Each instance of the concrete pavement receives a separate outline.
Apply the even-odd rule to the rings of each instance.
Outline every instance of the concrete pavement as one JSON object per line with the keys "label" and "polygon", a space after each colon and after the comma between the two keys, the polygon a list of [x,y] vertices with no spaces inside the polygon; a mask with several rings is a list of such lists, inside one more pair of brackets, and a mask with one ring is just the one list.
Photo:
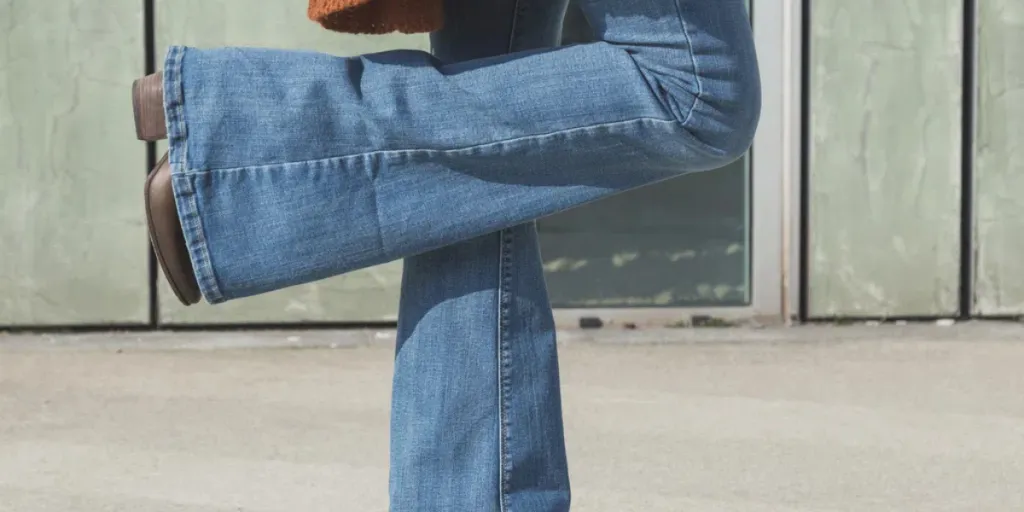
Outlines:
{"label": "concrete pavement", "polygon": [[[576,512],[777,511],[1024,511],[1024,341],[1024,327],[1001,327],[721,330],[566,334],[562,355],[565,404]],[[388,333],[175,333],[69,336],[0,336],[0,511],[293,512],[386,510],[388,405],[392,349]]]}

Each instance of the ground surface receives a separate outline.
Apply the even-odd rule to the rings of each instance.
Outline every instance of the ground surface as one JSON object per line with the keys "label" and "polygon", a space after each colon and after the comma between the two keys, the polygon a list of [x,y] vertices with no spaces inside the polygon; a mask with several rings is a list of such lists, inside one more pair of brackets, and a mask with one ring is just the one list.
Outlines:
{"label": "ground surface", "polygon": [[[576,512],[779,511],[935,511],[1024,510],[1024,340],[1024,326],[671,331],[566,335],[562,356],[566,416]],[[386,509],[388,404],[391,363],[390,333],[186,333],[27,337],[0,335],[0,511],[265,512],[366,511]]]}

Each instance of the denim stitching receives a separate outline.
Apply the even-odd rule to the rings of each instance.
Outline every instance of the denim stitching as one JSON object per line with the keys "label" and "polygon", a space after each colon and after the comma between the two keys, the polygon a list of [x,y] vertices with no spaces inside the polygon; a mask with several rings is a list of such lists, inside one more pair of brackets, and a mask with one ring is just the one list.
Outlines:
{"label": "denim stitching", "polygon": [[169,148],[174,147],[181,151],[177,158],[171,161],[173,181],[186,189],[180,194],[176,194],[176,199],[182,199],[180,219],[183,229],[189,232],[194,242],[194,247],[188,249],[197,279],[204,296],[211,303],[223,302],[223,296],[216,278],[201,217],[199,211],[196,191],[190,175],[181,169],[188,169],[187,132],[187,125],[185,121],[183,85],[183,59],[185,51],[184,47],[175,46],[170,49],[166,58],[165,68],[166,82],[173,85],[165,93],[165,101],[168,107],[168,125],[173,133],[169,133]]}
{"label": "denim stitching", "polygon": [[499,502],[501,512],[509,512],[507,500],[510,490],[511,468],[511,458],[509,454],[509,446],[511,442],[511,434],[508,402],[511,389],[511,350],[509,336],[510,311],[511,307],[512,255],[513,235],[511,229],[499,232],[499,264],[500,280],[498,290],[499,313],[498,324],[499,413],[500,417],[499,451],[500,477]]}
{"label": "denim stitching", "polygon": [[180,158],[175,159],[183,168],[188,169],[188,159],[187,126],[185,122],[183,82],[183,63],[185,47],[175,46],[169,49],[166,59],[165,70],[165,82],[173,84],[173,87],[165,88],[165,98],[168,121],[168,125],[172,132],[168,134],[168,146],[180,148],[180,155],[173,155]]}
{"label": "denim stitching", "polygon": [[677,12],[677,17],[679,21],[681,29],[686,40],[693,69],[693,74],[697,87],[697,93],[687,115],[681,120],[681,125],[685,127],[689,122],[693,115],[698,103],[702,98],[704,90],[700,72],[694,50],[693,41],[689,33],[682,11],[679,0],[675,0],[675,4]]}
{"label": "denim stitching", "polygon": [[[499,401],[501,430],[499,442],[500,460],[500,473],[499,506],[501,512],[509,512],[508,497],[509,493],[512,467],[509,452],[511,440],[508,400],[511,389],[510,374],[511,361],[508,329],[509,325],[509,313],[511,298],[509,291],[512,277],[512,230],[502,230],[499,235],[499,250],[501,278],[499,285],[499,374],[501,388],[499,394]],[[507,52],[512,53],[514,49],[518,34],[520,17],[523,9],[522,0],[515,0]],[[509,140],[498,144],[507,144],[513,142]],[[482,145],[474,149],[486,147]]]}
{"label": "denim stitching", "polygon": [[[197,169],[187,169],[187,173],[203,173],[217,171],[245,171],[276,168],[285,165],[310,164],[338,160],[362,159],[373,156],[381,156],[386,157],[402,155],[454,155],[473,152],[488,148],[505,146],[513,143],[539,141],[544,139],[601,129],[616,128],[631,125],[650,123],[668,125],[674,128],[679,126],[679,121],[674,119],[642,118],[637,118],[624,121],[609,122],[561,130],[543,134],[525,136],[452,149],[416,149],[382,150],[360,153],[305,160],[280,162],[269,164],[251,166]],[[712,148],[708,147],[684,130],[679,136],[689,137],[692,150],[700,150],[702,145],[706,147],[708,154],[715,156],[719,154]]]}
{"label": "denim stitching", "polygon": [[208,301],[212,304],[224,301],[214,272],[212,262],[209,252],[196,197],[195,188],[190,177],[184,177],[178,181],[186,188],[185,197],[183,225],[195,238],[195,249],[189,251],[202,290]]}
{"label": "denim stitching", "polygon": [[369,160],[377,155],[366,155],[364,165],[363,165],[368,185],[372,192],[372,203],[374,214],[376,221],[376,237],[379,245],[386,258],[391,259],[391,252],[385,241],[382,228],[383,224],[383,219],[381,214],[379,196],[376,180],[377,172],[373,171],[377,166]]}

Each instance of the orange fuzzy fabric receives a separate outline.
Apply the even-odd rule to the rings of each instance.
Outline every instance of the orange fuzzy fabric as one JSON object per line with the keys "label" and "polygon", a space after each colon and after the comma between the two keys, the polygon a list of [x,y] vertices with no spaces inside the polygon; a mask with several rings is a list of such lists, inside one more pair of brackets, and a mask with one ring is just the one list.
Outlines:
{"label": "orange fuzzy fabric", "polygon": [[443,0],[309,0],[308,17],[333,31],[357,34],[384,34],[393,32],[412,33],[432,32],[440,29],[443,23]]}

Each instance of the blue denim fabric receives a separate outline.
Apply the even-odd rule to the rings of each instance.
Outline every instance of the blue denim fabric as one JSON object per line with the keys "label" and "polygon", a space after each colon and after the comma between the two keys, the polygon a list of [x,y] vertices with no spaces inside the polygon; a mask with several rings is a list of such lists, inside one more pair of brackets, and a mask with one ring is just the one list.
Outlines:
{"label": "blue denim fabric", "polygon": [[[563,433],[555,331],[533,222],[411,257],[405,260],[392,404],[390,508],[395,511],[486,511],[560,512],[569,510],[569,481]],[[558,42],[565,1],[547,1],[516,10],[517,0],[448,0],[445,28],[431,38],[435,56],[448,63],[528,49],[554,46]]]}
{"label": "blue denim fabric", "polygon": [[345,59],[307,52],[231,48],[211,50],[171,47],[164,68],[170,154],[177,205],[201,290],[215,304],[406,257],[392,412],[391,507],[396,511],[562,512],[569,508],[569,487],[562,430],[554,330],[540,262],[533,220],[600,198],[682,174],[717,168],[741,156],[751,142],[761,108],[758,70],[744,0],[579,0],[599,42],[555,49],[565,0],[448,0],[448,24],[433,39],[435,54],[400,50]]}
{"label": "blue denim fabric", "polygon": [[[231,48],[208,50],[171,47],[165,63],[165,92],[173,181],[186,238],[204,298],[214,303],[307,282],[445,246],[510,227],[616,193],[689,172],[718,168],[742,155],[750,143],[759,116],[760,96],[756,59],[744,0],[581,0],[600,42],[557,49],[531,50],[449,64],[419,51],[397,51],[346,58],[307,52]],[[523,0],[517,10],[546,9],[534,0]]]}

